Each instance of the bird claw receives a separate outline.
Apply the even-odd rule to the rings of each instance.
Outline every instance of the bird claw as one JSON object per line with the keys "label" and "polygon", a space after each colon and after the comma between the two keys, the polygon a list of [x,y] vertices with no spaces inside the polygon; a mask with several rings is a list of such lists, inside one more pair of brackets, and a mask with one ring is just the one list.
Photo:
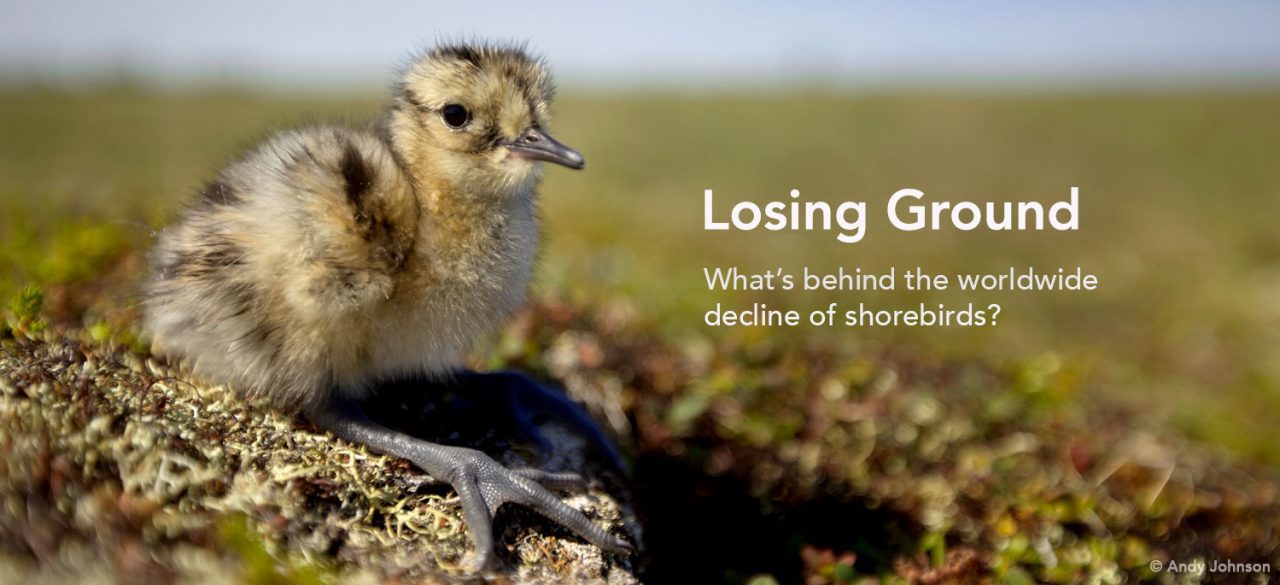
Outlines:
{"label": "bird claw", "polygon": [[625,555],[634,551],[632,545],[601,528],[579,511],[567,505],[547,488],[583,487],[583,479],[578,474],[549,472],[531,468],[508,469],[478,450],[456,447],[443,447],[442,452],[432,455],[430,461],[414,462],[425,469],[443,459],[446,470],[445,476],[459,495],[465,519],[476,547],[474,556],[468,561],[469,568],[480,570],[488,568],[495,562],[492,521],[498,508],[507,502],[523,505],[567,528],[589,542],[608,552]]}
{"label": "bird claw", "polygon": [[508,469],[483,452],[474,449],[436,444],[404,434],[372,421],[361,407],[349,399],[339,396],[307,413],[313,422],[345,440],[366,445],[376,451],[406,459],[431,476],[450,484],[459,496],[465,521],[471,533],[476,549],[474,557],[467,562],[468,568],[488,569],[495,561],[492,519],[498,508],[509,502],[525,506],[570,530],[603,550],[627,555],[636,551],[631,545],[592,522],[581,512],[565,504],[550,489],[571,488],[580,490],[586,482],[578,473],[554,472],[533,468]]}

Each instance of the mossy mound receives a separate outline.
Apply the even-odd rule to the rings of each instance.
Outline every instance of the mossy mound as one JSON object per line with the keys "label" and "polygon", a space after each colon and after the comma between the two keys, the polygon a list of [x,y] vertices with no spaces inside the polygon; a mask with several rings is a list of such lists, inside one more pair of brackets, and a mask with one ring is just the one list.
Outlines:
{"label": "mossy mound", "polygon": [[[0,451],[6,452],[0,470],[0,582],[34,577],[65,582],[96,576],[108,581],[143,582],[174,578],[205,582],[432,582],[474,578],[460,566],[471,544],[455,495],[447,486],[437,485],[403,461],[373,454],[257,405],[246,404],[225,389],[194,383],[150,358],[45,334],[39,339],[5,340],[0,351]],[[634,582],[630,567],[527,512],[503,512],[498,523],[505,571],[496,577],[519,582]],[[626,521],[624,509],[598,481],[586,493],[567,496],[567,501],[608,526]],[[554,464],[591,466],[579,451],[584,447],[564,434],[549,433],[571,456]],[[510,462],[522,453],[508,448]]]}

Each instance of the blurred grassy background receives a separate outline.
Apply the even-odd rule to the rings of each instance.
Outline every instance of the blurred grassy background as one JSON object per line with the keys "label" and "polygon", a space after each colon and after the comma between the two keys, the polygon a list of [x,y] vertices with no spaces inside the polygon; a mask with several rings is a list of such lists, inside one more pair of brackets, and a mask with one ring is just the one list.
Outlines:
{"label": "blurred grassy background", "polygon": [[[1106,94],[1020,94],[936,92],[842,93],[797,90],[787,93],[625,94],[567,92],[557,105],[556,136],[586,153],[589,168],[580,174],[550,168],[543,191],[547,241],[539,282],[541,293],[583,299],[623,299],[656,318],[672,337],[703,329],[700,315],[719,299],[736,306],[758,300],[803,310],[835,299],[804,293],[723,295],[707,292],[701,267],[737,265],[745,270],[919,267],[934,272],[1080,266],[1099,275],[1101,289],[1092,293],[1017,293],[968,295],[846,294],[839,299],[888,307],[960,300],[1004,305],[998,327],[979,329],[802,330],[768,332],[782,340],[817,335],[859,344],[898,344],[1000,364],[1042,359],[1067,360],[1090,371],[1086,388],[1256,460],[1280,465],[1280,327],[1280,100],[1280,92],[1141,92]],[[262,95],[236,92],[156,93],[124,86],[75,91],[7,90],[0,94],[0,290],[9,299],[28,281],[49,286],[55,311],[88,324],[129,319],[128,283],[141,274],[136,252],[220,164],[274,127],[318,119],[364,120],[378,115],[379,96],[329,97]],[[921,188],[929,200],[1061,200],[1072,185],[1081,187],[1081,231],[1072,233],[896,232],[883,216],[884,202],[899,187]],[[702,192],[713,187],[719,202],[772,200],[797,187],[806,199],[867,201],[868,233],[860,244],[842,245],[827,233],[702,232]],[[107,299],[82,292],[106,270],[122,285]]]}

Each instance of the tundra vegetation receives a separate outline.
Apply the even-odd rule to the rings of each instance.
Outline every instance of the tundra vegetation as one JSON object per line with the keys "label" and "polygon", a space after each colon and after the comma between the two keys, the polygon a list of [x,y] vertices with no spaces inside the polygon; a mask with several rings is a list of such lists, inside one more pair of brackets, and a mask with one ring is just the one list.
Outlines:
{"label": "tundra vegetation", "polygon": [[[1149,561],[1280,563],[1275,527],[1280,525],[1280,235],[1272,223],[1280,214],[1280,93],[1263,92],[1030,95],[855,94],[632,96],[566,94],[555,130],[592,160],[587,172],[548,174],[543,205],[547,242],[530,308],[471,356],[476,368],[513,367],[561,384],[586,404],[633,459],[634,477],[623,481],[580,459],[600,488],[572,500],[602,522],[626,524],[643,536],[644,552],[636,563],[604,557],[562,530],[517,509],[499,515],[501,556],[513,580],[581,579],[772,583],[1172,581]],[[153,359],[136,333],[137,284],[153,234],[222,162],[269,128],[316,118],[373,116],[376,99],[262,97],[229,90],[165,95],[121,85],[73,92],[10,88],[0,98],[0,295],[4,300],[0,356],[0,580],[112,575],[123,581],[172,577],[240,582],[434,581],[454,577],[467,542],[456,500],[402,462],[331,441],[315,429],[203,385]],[[704,231],[702,192],[767,195],[797,190],[831,204],[910,187],[954,201],[1043,192],[1046,210],[1071,186],[1079,186],[1078,231],[881,230],[852,245],[805,231]],[[822,291],[708,291],[703,267],[738,266],[743,272],[883,272],[917,266],[937,274],[1082,267],[1099,276],[1096,291]],[[736,308],[758,302],[805,312],[835,301],[886,308],[948,302],[1001,303],[999,326],[977,328],[706,328],[700,319],[717,301]],[[500,450],[514,441],[503,425],[450,410],[453,402],[425,396],[423,432]],[[822,112],[824,124],[793,125],[781,111]]]}

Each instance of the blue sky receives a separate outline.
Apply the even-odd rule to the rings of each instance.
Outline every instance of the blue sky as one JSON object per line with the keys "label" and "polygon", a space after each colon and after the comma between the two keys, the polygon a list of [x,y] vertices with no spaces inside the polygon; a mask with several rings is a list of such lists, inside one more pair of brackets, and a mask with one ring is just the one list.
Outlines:
{"label": "blue sky", "polygon": [[1280,2],[1239,0],[1218,2],[1137,1],[1019,2],[676,2],[663,0],[626,4],[533,0],[516,2],[286,1],[282,2],[138,0],[110,3],[100,0],[0,1],[0,75],[72,82],[127,70],[148,80],[166,83],[204,82],[230,79],[262,85],[379,83],[386,80],[412,49],[440,38],[477,37],[525,40],[548,57],[560,77],[575,85],[766,83],[784,79],[839,85],[912,82],[1055,83],[1100,80],[1111,83],[1273,83],[1280,78]]}

